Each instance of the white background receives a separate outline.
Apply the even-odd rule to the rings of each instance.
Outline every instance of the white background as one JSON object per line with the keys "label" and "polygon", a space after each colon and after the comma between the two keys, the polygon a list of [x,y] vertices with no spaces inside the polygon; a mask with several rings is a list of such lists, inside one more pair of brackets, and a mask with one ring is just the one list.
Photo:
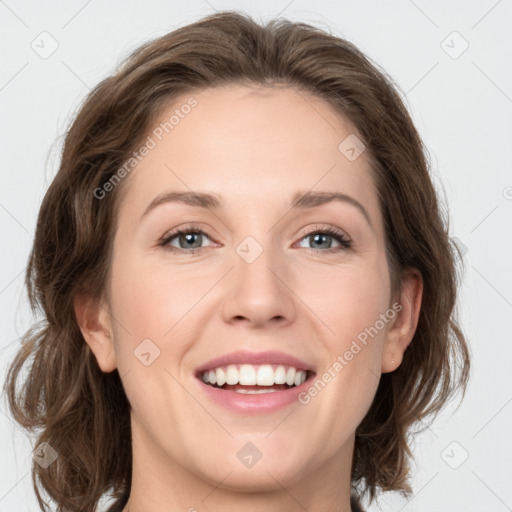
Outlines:
{"label": "white background", "polygon": [[[1,332],[0,357],[2,384],[6,367],[31,320],[23,286],[24,271],[33,238],[37,211],[46,189],[57,169],[61,140],[70,117],[89,90],[114,69],[121,59],[142,43],[217,10],[240,9],[264,20],[279,14],[292,20],[309,22],[350,40],[395,78],[431,156],[434,181],[450,211],[450,232],[466,249],[464,260],[466,269],[459,299],[462,323],[473,353],[473,373],[466,399],[457,411],[452,405],[414,440],[413,499],[407,500],[389,492],[367,510],[371,511],[438,512],[512,511],[512,371],[512,339],[509,321],[512,315],[511,235],[512,231],[512,0],[429,2],[420,0],[366,1],[315,0],[267,0],[256,3],[221,0],[190,0],[186,2],[78,0],[55,2],[1,0],[0,5],[0,113],[1,125],[0,202],[1,252],[0,281]],[[30,482],[31,443],[9,417],[4,399],[0,404],[0,512],[38,511]],[[44,30],[59,44],[57,50],[45,60],[30,47]],[[466,40],[469,47],[459,57]]]}

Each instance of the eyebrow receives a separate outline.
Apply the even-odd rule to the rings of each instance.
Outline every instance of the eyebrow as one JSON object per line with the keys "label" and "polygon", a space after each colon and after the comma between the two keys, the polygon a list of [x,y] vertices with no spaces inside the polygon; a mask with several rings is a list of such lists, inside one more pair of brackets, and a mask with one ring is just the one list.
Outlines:
{"label": "eyebrow", "polygon": [[[198,192],[167,191],[154,198],[144,211],[141,218],[148,214],[153,209],[162,204],[176,202],[207,209],[218,210],[223,207],[223,201],[219,195],[210,193]],[[368,212],[361,203],[351,196],[343,193],[335,192],[327,192],[297,191],[293,197],[291,203],[291,209],[307,209],[312,208],[335,201],[343,202],[351,205],[357,208],[363,215],[371,227],[372,222]]]}

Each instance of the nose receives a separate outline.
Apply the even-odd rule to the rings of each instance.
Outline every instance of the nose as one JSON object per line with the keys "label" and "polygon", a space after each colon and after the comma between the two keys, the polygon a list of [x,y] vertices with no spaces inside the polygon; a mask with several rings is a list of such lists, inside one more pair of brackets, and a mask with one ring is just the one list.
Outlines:
{"label": "nose", "polygon": [[283,326],[294,322],[296,315],[297,299],[293,291],[293,275],[283,258],[279,258],[275,251],[265,248],[255,260],[245,259],[237,253],[233,260],[234,268],[228,275],[229,284],[225,292],[222,310],[223,320],[228,323],[245,323],[251,327],[259,328],[271,325]]}

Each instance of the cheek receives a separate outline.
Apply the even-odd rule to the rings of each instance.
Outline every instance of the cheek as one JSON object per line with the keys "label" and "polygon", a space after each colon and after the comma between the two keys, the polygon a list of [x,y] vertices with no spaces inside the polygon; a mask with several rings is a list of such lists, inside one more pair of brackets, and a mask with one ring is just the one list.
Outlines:
{"label": "cheek", "polygon": [[[388,327],[393,316],[390,312],[389,303],[390,294],[388,269],[385,260],[377,259],[364,263],[320,269],[309,275],[310,285],[302,289],[303,299],[322,321],[319,325],[323,333],[321,344],[325,366],[317,377],[317,384],[303,397],[305,403],[321,395],[320,401],[332,411],[345,411],[354,423],[351,427],[355,429],[368,410],[375,394],[381,374],[381,358],[383,343]],[[344,427],[333,423],[332,427],[334,431]],[[334,415],[325,421],[334,421]]]}
{"label": "cheek", "polygon": [[325,339],[331,345],[343,348],[347,341],[355,337],[367,328],[373,326],[388,309],[390,295],[388,270],[386,264],[379,260],[368,262],[360,260],[353,264],[311,267],[308,273],[303,274],[308,278],[299,277],[297,283],[298,295],[304,302],[322,321],[325,327]]}
{"label": "cheek", "polygon": [[158,339],[163,339],[180,319],[184,317],[187,313],[208,289],[210,280],[203,271],[200,278],[194,278],[191,272],[185,272],[179,268],[172,268],[161,265],[156,268],[143,262],[143,258],[125,258],[119,257],[116,262],[112,276],[112,292],[113,314],[117,321],[127,328],[125,330],[136,336],[141,336]]}
{"label": "cheek", "polygon": [[316,417],[327,425],[339,440],[356,428],[371,406],[380,379],[382,346],[392,316],[385,317],[388,310],[389,290],[387,286],[387,277],[374,268],[362,267],[358,269],[351,268],[333,270],[329,275],[318,273],[316,282],[323,285],[321,294],[319,288],[313,288],[306,300],[328,328],[321,340],[322,359],[325,363],[313,384],[302,397],[303,403],[314,403]]}
{"label": "cheek", "polygon": [[[116,358],[120,373],[124,375],[130,372],[130,380],[144,383],[143,389],[151,389],[158,384],[158,373],[166,370],[181,371],[180,362],[190,348],[200,336],[205,324],[204,319],[212,314],[211,310],[205,311],[207,300],[202,300],[219,279],[214,273],[207,273],[198,266],[195,272],[165,265],[150,265],[142,259],[124,257],[117,260],[112,275],[111,297],[116,347]],[[149,367],[144,366],[144,356],[152,361]],[[139,391],[137,385],[132,391],[136,396]],[[142,404],[146,400],[142,396]]]}

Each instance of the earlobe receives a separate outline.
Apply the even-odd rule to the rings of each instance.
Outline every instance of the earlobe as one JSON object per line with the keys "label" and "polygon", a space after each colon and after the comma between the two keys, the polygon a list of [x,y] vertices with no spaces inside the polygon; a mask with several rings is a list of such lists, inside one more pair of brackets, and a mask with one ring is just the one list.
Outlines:
{"label": "earlobe", "polygon": [[108,373],[114,370],[117,366],[115,356],[114,344],[109,312],[106,305],[98,300],[86,295],[81,295],[74,298],[74,309],[78,325],[85,341],[89,346],[96,358],[98,365],[103,372]]}
{"label": "earlobe", "polygon": [[420,272],[416,269],[409,269],[405,272],[402,282],[402,288],[399,301],[401,306],[386,334],[382,355],[382,374],[396,370],[402,362],[404,352],[412,340],[416,331],[421,307],[423,288],[423,281]]}

